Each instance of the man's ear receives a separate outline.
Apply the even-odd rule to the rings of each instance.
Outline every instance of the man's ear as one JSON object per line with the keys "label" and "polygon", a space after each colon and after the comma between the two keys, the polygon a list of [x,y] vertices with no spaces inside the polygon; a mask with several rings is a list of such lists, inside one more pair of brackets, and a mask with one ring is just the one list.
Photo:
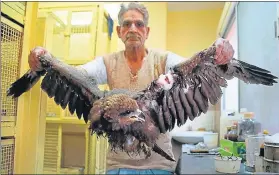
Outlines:
{"label": "man's ear", "polygon": [[120,30],[120,26],[118,26],[116,27],[117,33],[119,38],[121,38]]}
{"label": "man's ear", "polygon": [[146,37],[147,40],[149,36],[149,34],[150,28],[148,27],[146,27],[147,32]]}

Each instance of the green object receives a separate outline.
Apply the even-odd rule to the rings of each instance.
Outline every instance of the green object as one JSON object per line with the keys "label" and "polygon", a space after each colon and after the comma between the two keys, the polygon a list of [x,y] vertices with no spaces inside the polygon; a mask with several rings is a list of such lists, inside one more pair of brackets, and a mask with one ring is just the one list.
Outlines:
{"label": "green object", "polygon": [[219,153],[223,156],[233,156],[231,155],[235,156],[244,157],[242,156],[246,154],[246,147],[245,142],[236,142],[225,139],[221,139],[220,142],[220,148]]}

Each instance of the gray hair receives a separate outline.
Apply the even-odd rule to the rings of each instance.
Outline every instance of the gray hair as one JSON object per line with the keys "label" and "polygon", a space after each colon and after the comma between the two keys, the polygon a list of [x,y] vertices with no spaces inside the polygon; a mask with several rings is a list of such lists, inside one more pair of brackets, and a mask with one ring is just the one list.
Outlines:
{"label": "gray hair", "polygon": [[140,12],[143,16],[143,20],[145,25],[147,26],[148,25],[149,15],[147,8],[142,4],[141,4],[134,2],[130,2],[129,4],[125,6],[123,3],[121,4],[119,13],[118,14],[118,22],[120,26],[123,22],[123,14],[128,11],[131,10],[136,10]]}

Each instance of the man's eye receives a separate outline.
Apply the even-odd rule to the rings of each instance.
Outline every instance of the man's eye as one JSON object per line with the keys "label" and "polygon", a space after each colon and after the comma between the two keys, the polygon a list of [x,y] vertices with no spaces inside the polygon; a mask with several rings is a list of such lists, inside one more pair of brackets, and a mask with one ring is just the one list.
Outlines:
{"label": "man's eye", "polygon": [[123,27],[129,27],[130,25],[130,23],[128,22],[124,22],[123,25]]}
{"label": "man's eye", "polygon": [[138,27],[144,27],[144,23],[142,22],[137,22],[136,25]]}

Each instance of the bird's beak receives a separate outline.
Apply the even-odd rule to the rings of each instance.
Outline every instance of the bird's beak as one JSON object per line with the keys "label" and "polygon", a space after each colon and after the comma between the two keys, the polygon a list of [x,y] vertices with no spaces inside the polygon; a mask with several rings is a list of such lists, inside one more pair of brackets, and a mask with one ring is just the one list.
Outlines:
{"label": "bird's beak", "polygon": [[141,110],[137,109],[139,110],[134,111],[136,112],[131,113],[130,120],[134,122],[138,121],[141,122],[145,122],[144,116]]}

